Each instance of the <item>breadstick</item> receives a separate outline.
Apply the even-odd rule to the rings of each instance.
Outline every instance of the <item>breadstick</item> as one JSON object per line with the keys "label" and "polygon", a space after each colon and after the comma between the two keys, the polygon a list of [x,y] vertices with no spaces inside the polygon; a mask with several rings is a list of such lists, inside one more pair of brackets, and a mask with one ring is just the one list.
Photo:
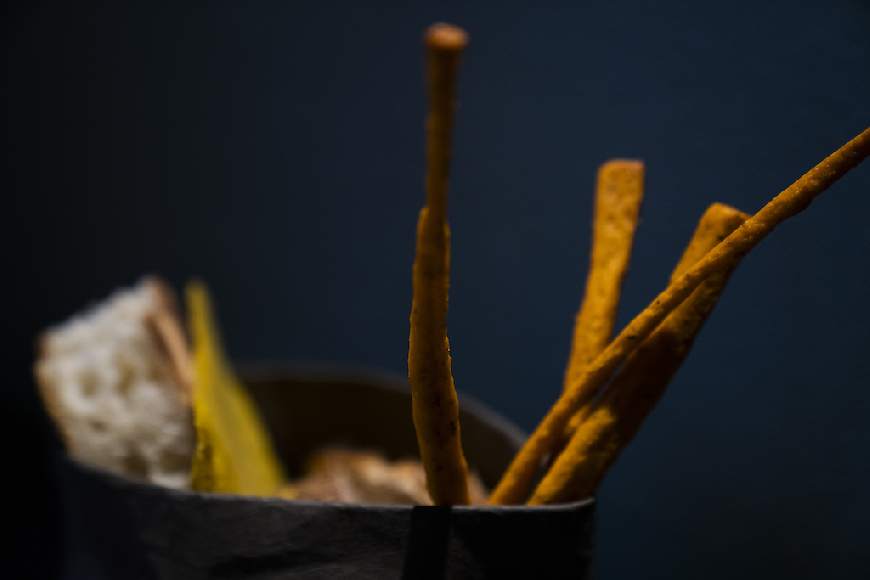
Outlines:
{"label": "breadstick", "polygon": [[[669,382],[687,355],[695,338],[715,305],[739,259],[735,257],[731,266],[724,271],[711,274],[684,302],[679,305],[627,359],[625,364],[592,407],[590,416],[583,421],[567,447],[559,456],[536,489],[528,503],[533,505],[581,499],[593,493],[618,455],[632,439],[645,418],[662,396]],[[713,204],[703,215],[691,241],[671,277],[674,282],[695,263],[746,220],[750,216],[722,204]]]}
{"label": "breadstick", "polygon": [[457,398],[453,382],[446,329],[449,277],[449,230],[446,217],[449,163],[455,88],[461,54],[467,43],[467,35],[462,29],[444,24],[436,24],[428,29],[425,39],[428,50],[428,72],[430,107],[428,122],[428,148],[427,205],[420,213],[418,222],[416,259],[413,268],[413,297],[408,359],[410,384],[412,392],[412,412],[423,464],[426,472],[428,490],[434,505],[469,505],[468,470],[461,446]]}
{"label": "breadstick", "polygon": [[[566,370],[563,390],[580,376],[583,370],[606,346],[612,335],[619,303],[621,286],[628,267],[643,194],[644,178],[644,166],[642,161],[616,159],[601,165],[598,171],[594,212],[592,250],[584,298],[576,318],[569,362]],[[566,436],[570,434],[585,414],[584,409],[578,411],[571,420]]]}
{"label": "breadstick", "polygon": [[634,235],[643,194],[644,166],[641,161],[625,160],[612,160],[600,166],[598,173],[594,214],[592,251],[584,298],[576,319],[570,359],[566,373],[566,385],[607,346],[612,334],[620,295],[621,284],[628,268]]}
{"label": "breadstick", "polygon": [[529,489],[541,459],[551,450],[571,416],[583,405],[590,401],[613,372],[649,333],[705,279],[712,274],[726,269],[733,260],[746,254],[779,224],[807,208],[814,198],[825,190],[870,154],[870,127],[823,161],[778,195],[678,279],[672,283],[614,339],[578,379],[573,382],[554,405],[515,457],[490,498],[490,504],[513,504],[522,502]]}

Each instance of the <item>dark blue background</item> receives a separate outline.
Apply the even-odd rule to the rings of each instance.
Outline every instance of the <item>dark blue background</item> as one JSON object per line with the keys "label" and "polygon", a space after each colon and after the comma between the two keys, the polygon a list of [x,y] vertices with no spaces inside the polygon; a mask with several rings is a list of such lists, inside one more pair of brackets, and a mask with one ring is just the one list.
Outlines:
{"label": "dark blue background", "polygon": [[[36,554],[28,577],[49,576],[57,563],[56,504],[44,457],[54,443],[28,376],[36,331],[151,271],[180,286],[192,276],[205,278],[216,298],[229,352],[238,361],[293,358],[405,369],[415,222],[424,200],[424,90],[420,33],[437,19],[465,26],[471,38],[460,81],[450,212],[453,240],[450,333],[456,385],[531,430],[558,394],[587,263],[593,183],[597,165],[613,156],[643,158],[647,166],[646,200],[617,325],[623,326],[663,288],[702,211],[715,200],[752,212],[870,123],[870,4],[847,1],[683,1],[411,3],[407,2],[26,2],[5,11],[0,59],[0,243],[4,372],[0,409],[12,485],[1,525],[10,566]],[[601,487],[597,559],[599,578],[864,578],[870,568],[870,390],[864,373],[869,347],[870,165],[864,164],[781,228],[745,259],[669,392]]]}

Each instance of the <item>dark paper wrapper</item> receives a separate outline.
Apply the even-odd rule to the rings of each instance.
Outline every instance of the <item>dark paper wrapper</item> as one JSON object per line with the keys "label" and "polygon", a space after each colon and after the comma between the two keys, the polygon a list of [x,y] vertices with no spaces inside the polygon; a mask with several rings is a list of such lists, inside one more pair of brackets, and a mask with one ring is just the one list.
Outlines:
{"label": "dark paper wrapper", "polygon": [[[56,462],[64,500],[66,557],[63,578],[103,580],[170,579],[459,579],[529,577],[591,579],[594,527],[594,500],[539,507],[453,507],[366,505],[314,502],[181,492],[93,469],[62,456]],[[393,459],[418,455],[406,379],[389,374],[352,372],[290,366],[244,368],[242,374],[263,414],[289,473],[297,476],[307,454],[323,444],[339,442],[380,450]],[[494,485],[525,437],[515,427],[477,403],[461,397],[460,424],[466,459],[488,487]]]}

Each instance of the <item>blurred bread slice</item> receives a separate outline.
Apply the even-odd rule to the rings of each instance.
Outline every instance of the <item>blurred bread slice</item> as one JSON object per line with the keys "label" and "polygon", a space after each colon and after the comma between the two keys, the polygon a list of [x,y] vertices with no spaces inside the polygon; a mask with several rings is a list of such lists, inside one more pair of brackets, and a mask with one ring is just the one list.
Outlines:
{"label": "blurred bread slice", "polygon": [[[421,461],[414,459],[388,461],[380,452],[339,447],[326,447],[315,452],[309,460],[305,476],[293,484],[279,490],[278,495],[288,499],[368,504],[432,505],[426,482],[426,474]],[[473,473],[469,473],[469,491],[472,505],[483,505],[487,503],[488,495],[482,481]]]}
{"label": "blurred bread slice", "polygon": [[151,482],[181,489],[189,487],[191,461],[195,438],[190,407],[191,361],[186,338],[179,322],[174,294],[166,284],[154,277],[146,277],[133,288],[118,290],[104,301],[43,334],[39,341],[39,357],[35,365],[35,373],[40,394],[71,456],[88,464],[118,474],[143,478]]}

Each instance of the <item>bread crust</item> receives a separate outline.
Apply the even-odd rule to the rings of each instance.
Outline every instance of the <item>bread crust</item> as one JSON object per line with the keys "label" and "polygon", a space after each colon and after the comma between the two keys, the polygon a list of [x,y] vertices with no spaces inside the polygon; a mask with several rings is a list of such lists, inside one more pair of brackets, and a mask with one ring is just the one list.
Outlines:
{"label": "bread crust", "polygon": [[143,282],[148,292],[152,293],[154,306],[153,310],[147,313],[143,321],[146,328],[152,336],[159,350],[164,356],[185,405],[189,407],[191,402],[192,377],[193,373],[191,353],[188,340],[181,324],[177,299],[171,288],[160,279],[152,275],[145,278]]}
{"label": "bread crust", "polygon": [[101,303],[40,334],[36,342],[37,359],[33,368],[37,391],[69,455],[92,465],[123,475],[144,477],[150,481],[180,487],[189,487],[189,467],[194,438],[190,402],[190,351],[177,315],[178,309],[172,289],[156,276],[147,276],[133,288],[118,291]]}

